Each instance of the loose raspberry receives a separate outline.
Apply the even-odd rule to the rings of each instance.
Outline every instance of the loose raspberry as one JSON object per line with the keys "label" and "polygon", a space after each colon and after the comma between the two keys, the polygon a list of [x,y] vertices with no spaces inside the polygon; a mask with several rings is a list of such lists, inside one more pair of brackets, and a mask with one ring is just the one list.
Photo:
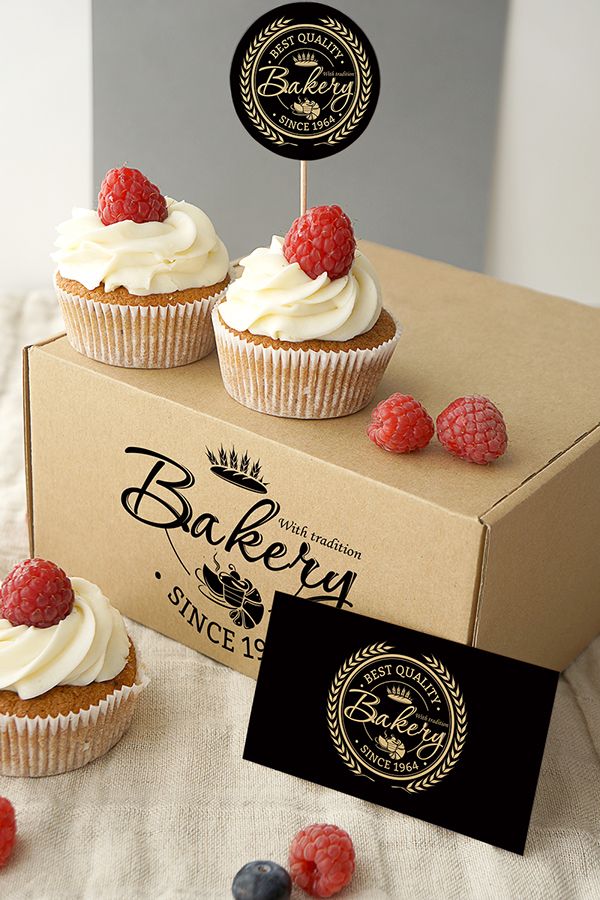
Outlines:
{"label": "loose raspberry", "polygon": [[405,453],[424,448],[430,441],[434,433],[433,421],[421,403],[409,395],[395,393],[378,404],[372,412],[372,418],[367,430],[369,438],[381,448],[394,453]]}
{"label": "loose raspberry", "polygon": [[478,464],[486,464],[500,457],[506,450],[508,441],[506,427],[502,414],[492,401],[485,397],[476,395],[457,398],[437,417],[436,423],[438,439],[449,453]]}
{"label": "loose raspberry", "polygon": [[39,558],[34,558],[18,563],[5,578],[0,587],[0,615],[14,625],[25,625],[45,628],[56,624],[67,616],[73,608],[74,594],[70,580],[62,569],[53,563]]}
{"label": "loose raspberry", "polygon": [[98,197],[98,213],[104,226],[127,220],[139,223],[154,221],[163,222],[167,217],[167,208],[165,199],[157,186],[152,183],[137,169],[124,167],[109,170],[103,179]]}
{"label": "loose raspberry", "polygon": [[5,865],[13,850],[16,836],[16,825],[15,812],[12,803],[6,798],[0,796],[0,867]]}
{"label": "loose raspberry", "polygon": [[294,221],[284,239],[283,253],[289,263],[297,262],[301,268],[310,278],[315,279],[325,271],[331,280],[347,275],[350,270],[354,259],[356,242],[351,221],[338,205],[313,207]]}
{"label": "loose raspberry", "polygon": [[324,898],[334,896],[351,881],[355,867],[355,854],[352,841],[347,832],[333,825],[323,824],[314,824],[300,831],[294,838],[290,847],[289,868],[293,882],[312,896]]}

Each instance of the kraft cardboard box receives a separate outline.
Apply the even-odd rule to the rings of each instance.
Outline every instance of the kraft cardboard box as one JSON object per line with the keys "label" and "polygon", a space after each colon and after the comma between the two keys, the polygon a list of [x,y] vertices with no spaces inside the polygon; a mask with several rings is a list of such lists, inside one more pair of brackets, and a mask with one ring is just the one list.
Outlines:
{"label": "kraft cardboard box", "polygon": [[404,332],[376,399],[400,390],[418,397],[434,417],[455,397],[473,392],[490,396],[504,412],[511,440],[506,457],[485,468],[450,457],[435,440],[423,452],[397,457],[377,449],[364,435],[371,407],[348,418],[323,421],[284,420],[260,415],[235,403],[223,390],[216,355],[184,368],[167,371],[138,371],[107,367],[77,354],[62,336],[27,349],[25,356],[25,406],[31,551],[99,584],[123,613],[251,676],[257,673],[273,594],[276,589],[546,666],[564,668],[600,630],[600,354],[600,313],[596,310],[372,244],[364,244],[382,279],[385,302],[403,324]]}

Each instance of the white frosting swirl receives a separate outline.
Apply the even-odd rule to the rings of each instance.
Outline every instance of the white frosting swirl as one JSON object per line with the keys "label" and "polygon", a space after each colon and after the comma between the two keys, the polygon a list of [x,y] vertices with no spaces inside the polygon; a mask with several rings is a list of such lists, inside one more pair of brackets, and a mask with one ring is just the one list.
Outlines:
{"label": "white frosting swirl", "polygon": [[7,619],[0,619],[0,690],[12,690],[25,700],[41,695],[59,685],[83,686],[112,679],[124,668],[129,654],[129,639],[120,613],[114,608],[96,585],[82,578],[70,578],[76,599],[71,613],[57,624],[46,628],[23,625],[12,625]]}
{"label": "white frosting swirl", "polygon": [[358,249],[349,275],[331,280],[325,272],[313,280],[295,263],[289,263],[283,253],[283,239],[274,235],[270,247],[257,249],[239,262],[244,268],[242,275],[228,286],[226,300],[218,307],[221,318],[231,328],[290,342],[298,342],[315,339],[334,341],[349,340],[371,329],[379,317],[382,306],[381,290],[376,273],[367,258]]}
{"label": "white frosting swirl", "polygon": [[229,268],[229,257],[225,246],[216,233],[213,224],[205,213],[194,205],[166,197],[168,216],[163,222],[136,223],[128,220],[104,226],[96,210],[74,208],[70,219],[58,226],[59,235],[55,243],[58,249],[52,256],[62,277],[78,281],[90,291],[103,283],[105,293],[122,286],[131,294],[139,296],[168,293],[189,288],[210,286],[225,279]]}

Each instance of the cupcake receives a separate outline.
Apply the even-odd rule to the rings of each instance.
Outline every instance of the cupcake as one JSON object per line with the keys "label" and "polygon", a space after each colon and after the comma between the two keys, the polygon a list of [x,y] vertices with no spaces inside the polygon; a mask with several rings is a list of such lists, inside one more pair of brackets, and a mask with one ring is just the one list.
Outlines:
{"label": "cupcake", "polygon": [[32,558],[15,566],[0,587],[0,763],[0,774],[14,776],[43,776],[63,773],[82,766],[104,754],[117,743],[129,726],[137,698],[148,682],[141,669],[121,616],[96,585],[82,578],[69,578],[55,563]]}
{"label": "cupcake", "polygon": [[227,288],[225,299],[214,307],[213,318],[218,355],[225,388],[235,400],[257,411],[284,417],[315,419],[344,416],[360,410],[371,400],[400,337],[400,328],[392,316],[383,308],[380,284],[370,261],[357,249],[350,221],[338,206],[313,208],[294,222],[285,239],[274,235],[270,247],[260,247],[240,261],[244,273]]}
{"label": "cupcake", "polygon": [[110,170],[103,180],[98,199],[98,210],[74,208],[72,218],[58,226],[57,251],[51,255],[57,266],[55,285],[69,341],[76,350],[96,360],[113,365],[138,368],[169,368],[188,364],[204,357],[215,348],[210,314],[229,282],[229,260],[227,251],[206,214],[194,205],[166,197],[138,170],[124,167]]}

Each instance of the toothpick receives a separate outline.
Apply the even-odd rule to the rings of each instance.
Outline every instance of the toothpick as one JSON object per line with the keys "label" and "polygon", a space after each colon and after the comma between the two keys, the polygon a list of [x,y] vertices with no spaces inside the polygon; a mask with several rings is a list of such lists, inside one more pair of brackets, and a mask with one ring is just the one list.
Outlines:
{"label": "toothpick", "polygon": [[300,215],[305,215],[307,204],[307,160],[300,160]]}

